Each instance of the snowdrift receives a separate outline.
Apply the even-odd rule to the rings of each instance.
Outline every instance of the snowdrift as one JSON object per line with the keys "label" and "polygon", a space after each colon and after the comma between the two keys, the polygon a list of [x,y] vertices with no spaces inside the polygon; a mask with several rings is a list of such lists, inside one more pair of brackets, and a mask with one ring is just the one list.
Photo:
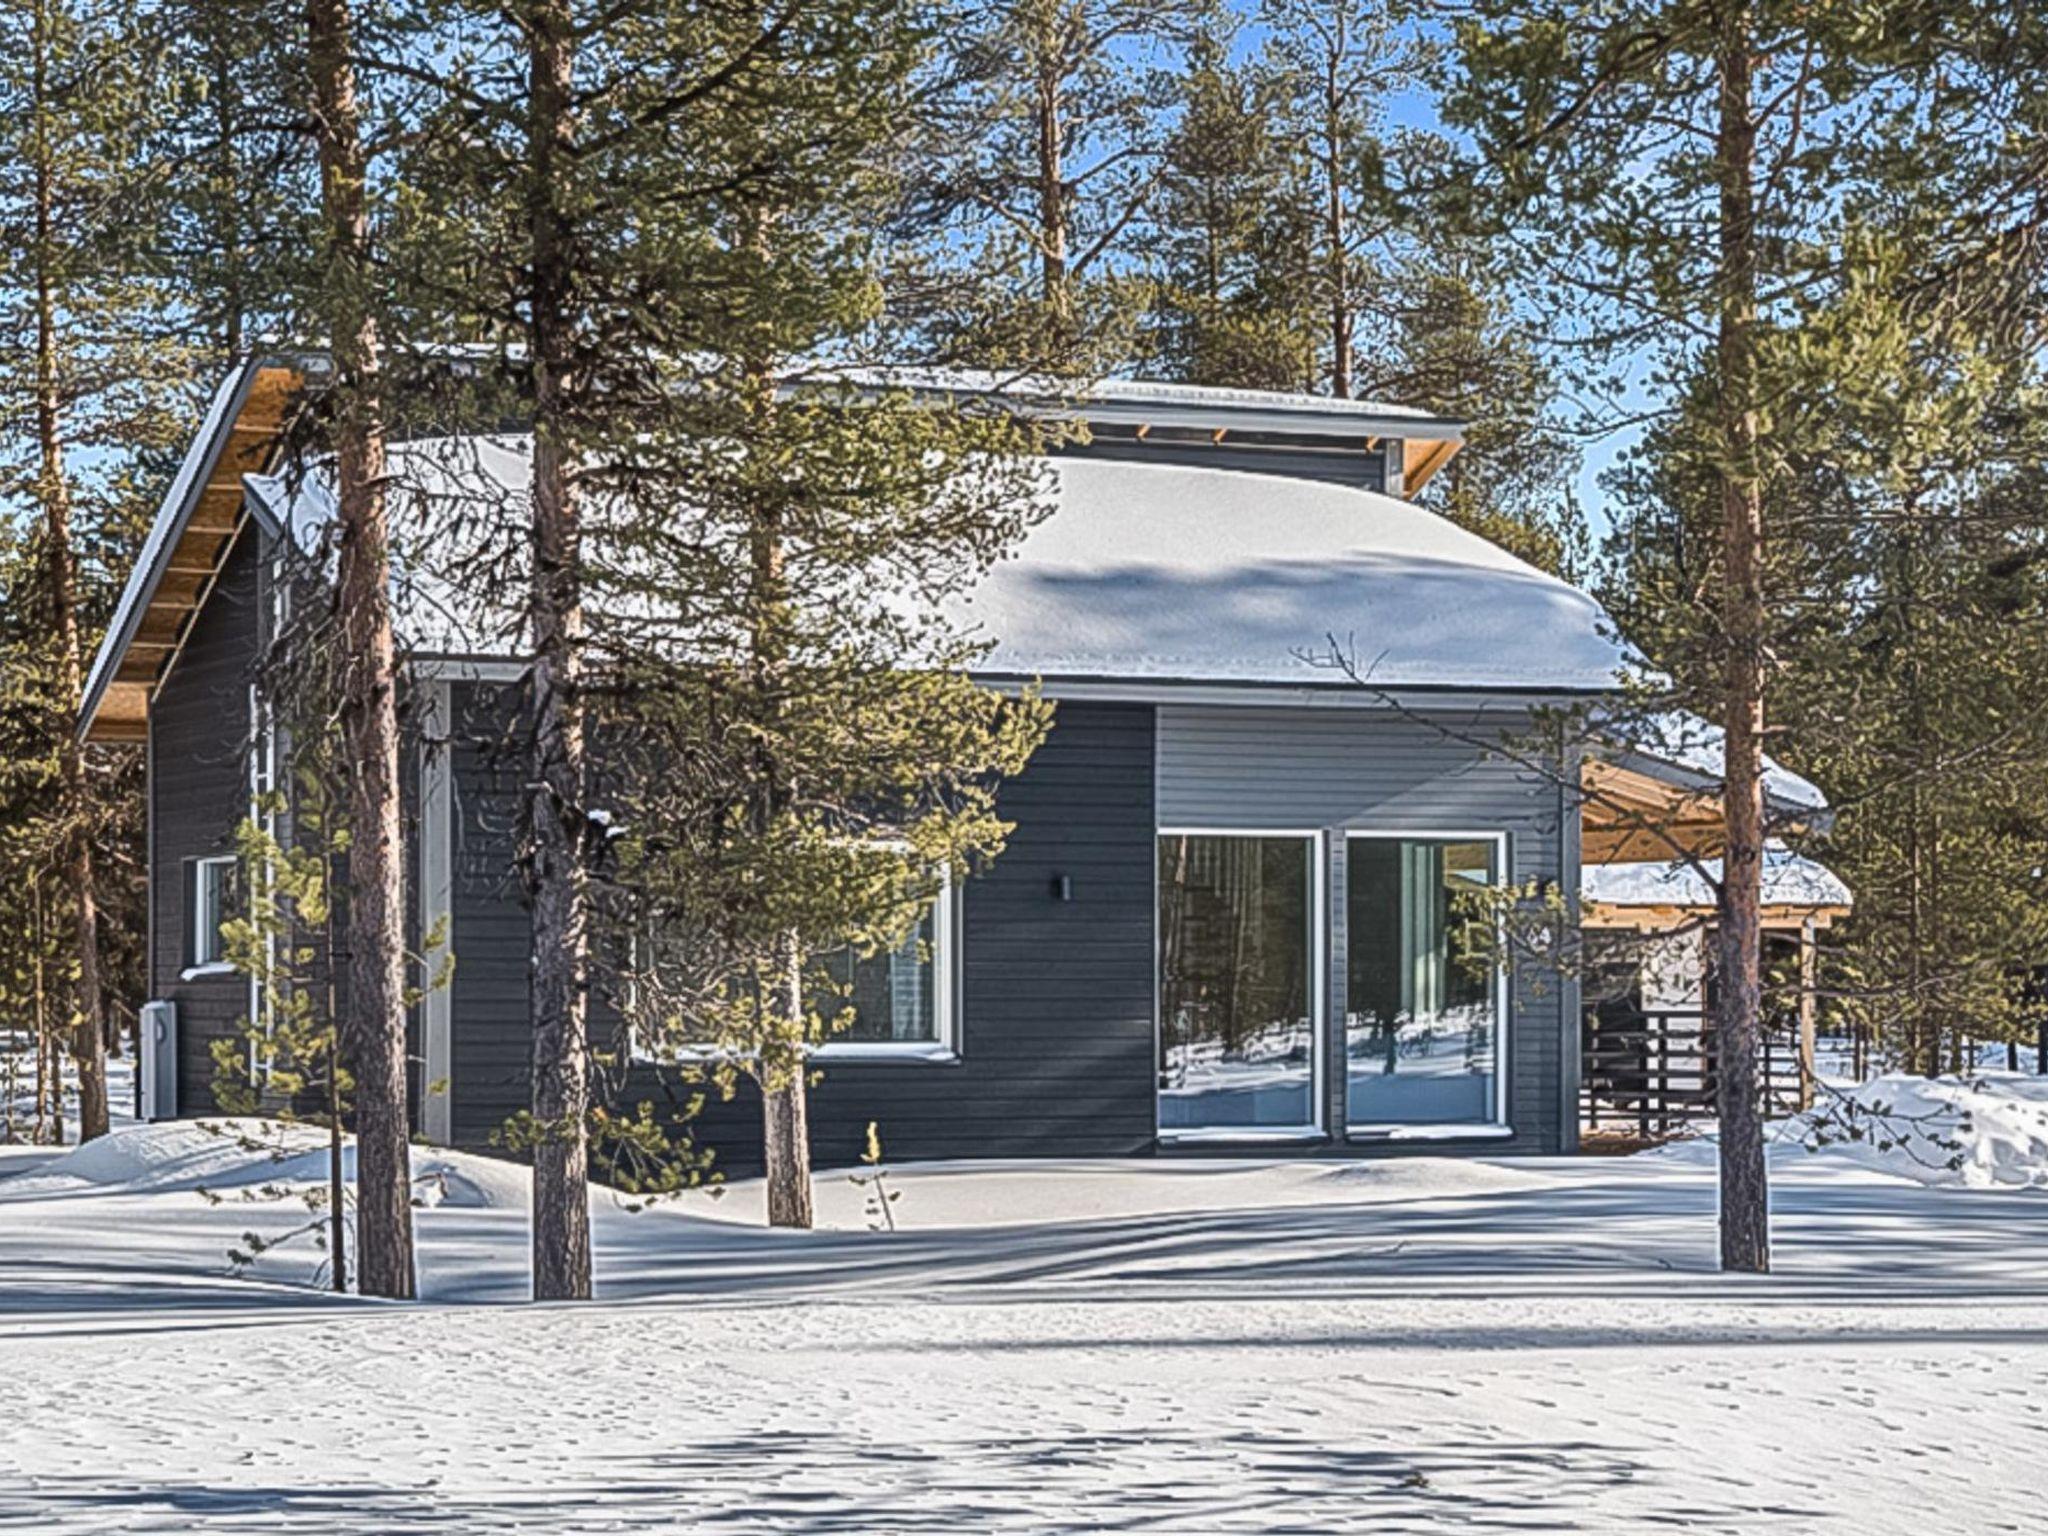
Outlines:
{"label": "snowdrift", "polygon": [[[1981,1189],[2048,1188],[2048,1078],[2000,1071],[1931,1079],[1895,1072],[1858,1084],[1824,1083],[1814,1110],[1773,1123],[1769,1131],[1773,1166],[1797,1166],[1808,1158],[1910,1180],[1926,1185]],[[1717,1155],[1714,1136],[1709,1134],[1643,1155],[1690,1163],[1710,1163]]]}
{"label": "snowdrift", "polygon": [[[326,1133],[311,1127],[254,1119],[226,1118],[203,1122],[173,1122],[125,1127],[76,1149],[9,1183],[9,1193],[18,1196],[100,1193],[155,1194],[324,1184],[329,1176]],[[480,1156],[417,1146],[412,1153],[413,1176],[423,1203],[465,1209],[515,1207],[525,1203],[527,1177],[523,1169]],[[352,1139],[343,1148],[344,1179],[354,1181],[355,1149]]]}

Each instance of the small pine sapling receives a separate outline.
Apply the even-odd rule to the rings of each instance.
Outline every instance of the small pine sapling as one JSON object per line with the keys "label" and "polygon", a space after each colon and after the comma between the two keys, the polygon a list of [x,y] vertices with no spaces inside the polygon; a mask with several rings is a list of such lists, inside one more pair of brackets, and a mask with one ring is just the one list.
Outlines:
{"label": "small pine sapling", "polygon": [[870,1230],[896,1232],[897,1225],[893,1210],[894,1204],[900,1197],[900,1192],[890,1189],[876,1122],[869,1121],[866,1130],[866,1141],[861,1161],[871,1172],[851,1175],[848,1182],[865,1192],[865,1206]]}

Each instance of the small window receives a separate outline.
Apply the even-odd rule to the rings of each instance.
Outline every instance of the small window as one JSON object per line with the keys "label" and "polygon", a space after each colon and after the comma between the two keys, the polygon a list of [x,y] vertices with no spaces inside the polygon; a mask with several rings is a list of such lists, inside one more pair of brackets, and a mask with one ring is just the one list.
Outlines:
{"label": "small window", "polygon": [[239,901],[239,862],[233,855],[195,859],[188,862],[188,910],[190,922],[188,941],[188,966],[193,969],[229,969],[222,936],[223,925],[236,915]]}
{"label": "small window", "polygon": [[[957,985],[957,907],[951,882],[947,879],[904,943],[893,950],[867,954],[850,947],[814,954],[808,966],[808,1006],[829,1021],[851,1010],[851,1018],[812,1048],[821,1059],[872,1058],[949,1063],[958,1051],[954,1001]],[[642,930],[633,936],[626,1000],[628,1051],[635,1060],[664,1059],[650,1048],[634,1017],[642,1005],[650,951],[656,974],[688,975],[688,945],[672,946]],[[716,1048],[707,1043],[678,1045],[675,1054],[686,1059],[713,1056]]]}
{"label": "small window", "polygon": [[850,1009],[853,1017],[818,1047],[820,1054],[849,1054],[891,1048],[928,1052],[952,1048],[951,1013],[952,968],[951,893],[949,885],[940,892],[905,942],[894,950],[865,955],[849,947],[817,956],[813,968],[821,983],[810,1004],[829,1020]]}

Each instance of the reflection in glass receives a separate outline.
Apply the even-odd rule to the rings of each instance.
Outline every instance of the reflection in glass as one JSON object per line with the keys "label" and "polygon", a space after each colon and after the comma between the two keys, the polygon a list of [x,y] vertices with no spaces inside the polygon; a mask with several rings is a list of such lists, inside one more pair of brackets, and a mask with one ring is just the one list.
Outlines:
{"label": "reflection in glass", "polygon": [[1161,1130],[1296,1129],[1314,1125],[1313,841],[1305,836],[1162,835],[1158,844],[1161,1052],[1159,1120]]}
{"label": "reflection in glass", "polygon": [[1481,893],[1497,880],[1497,845],[1491,841],[1452,842],[1353,837],[1347,842],[1347,1118],[1351,1126],[1489,1123],[1495,1118],[1498,1010]]}
{"label": "reflection in glass", "polygon": [[828,1021],[849,1007],[854,1015],[846,1028],[829,1033],[828,1043],[938,1043],[940,1039],[936,991],[937,903],[925,913],[911,937],[896,950],[869,955],[847,948],[819,956],[816,965],[823,982],[811,1000],[811,1006]]}

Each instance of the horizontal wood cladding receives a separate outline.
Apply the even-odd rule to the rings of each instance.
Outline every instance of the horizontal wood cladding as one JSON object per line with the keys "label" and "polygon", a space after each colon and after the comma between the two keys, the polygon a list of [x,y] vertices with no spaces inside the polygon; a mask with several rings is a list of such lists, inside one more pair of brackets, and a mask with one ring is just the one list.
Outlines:
{"label": "horizontal wood cladding", "polygon": [[1226,435],[1219,442],[1210,434],[1172,436],[1155,430],[1140,438],[1128,432],[1097,430],[1088,442],[1061,445],[1058,455],[1240,472],[1332,483],[1380,493],[1386,489],[1386,455],[1378,444],[1368,448],[1363,440],[1323,446],[1297,446],[1251,440],[1239,435]]}
{"label": "horizontal wood cladding", "polygon": [[249,1003],[248,980],[239,974],[219,974],[185,979],[189,925],[186,860],[233,852],[235,829],[248,813],[249,687],[258,644],[260,591],[259,535],[245,524],[156,695],[149,714],[152,941],[150,996],[175,1002],[179,1013],[179,1102],[182,1115],[214,1113],[212,1042],[238,1034]]}
{"label": "horizontal wood cladding", "polygon": [[[813,1144],[821,1165],[857,1159],[869,1120],[876,1122],[891,1158],[1110,1154],[1145,1150],[1153,1139],[1152,709],[1145,705],[1066,704],[1038,757],[1000,795],[1000,812],[1016,825],[1003,856],[961,888],[959,1061],[947,1065],[828,1062],[811,1104]],[[456,1139],[476,1145],[526,1103],[530,1046],[527,1015],[528,917],[513,869],[517,776],[504,751],[510,694],[467,683],[457,686],[458,741],[455,752],[454,1043]],[[723,1169],[738,1173],[759,1167],[759,1099],[745,1087],[733,1101],[708,1104],[695,1132]],[[661,1103],[678,1090],[639,1067],[617,1097]],[[1071,900],[1055,899],[1058,876],[1067,877]]]}

